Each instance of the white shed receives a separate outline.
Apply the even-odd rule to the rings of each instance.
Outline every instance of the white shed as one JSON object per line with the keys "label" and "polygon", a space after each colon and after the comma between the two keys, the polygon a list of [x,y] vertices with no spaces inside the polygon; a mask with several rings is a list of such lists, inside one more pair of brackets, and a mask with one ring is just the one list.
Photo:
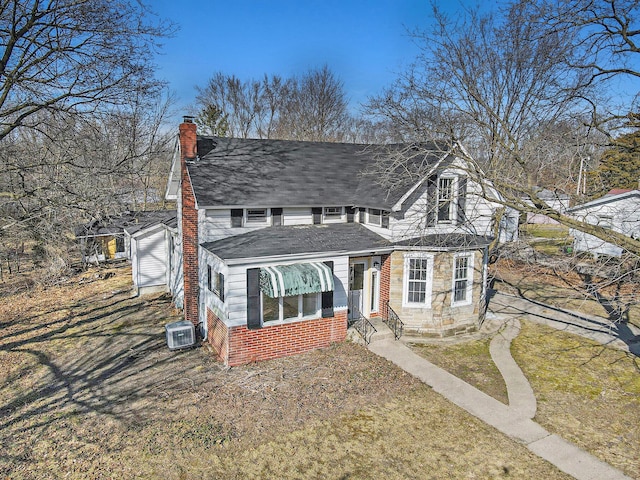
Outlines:
{"label": "white shed", "polygon": [[125,239],[129,242],[132,267],[132,276],[134,288],[138,294],[152,293],[159,291],[172,291],[176,288],[174,271],[177,263],[175,256],[175,238],[177,234],[177,229],[175,225],[175,212],[166,212],[163,218],[157,218],[150,222],[131,226],[125,228]]}

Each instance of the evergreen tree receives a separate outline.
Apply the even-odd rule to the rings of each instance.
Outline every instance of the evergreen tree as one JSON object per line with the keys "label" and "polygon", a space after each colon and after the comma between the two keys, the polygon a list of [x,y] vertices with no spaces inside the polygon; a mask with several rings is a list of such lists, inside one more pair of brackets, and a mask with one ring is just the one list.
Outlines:
{"label": "evergreen tree", "polygon": [[628,126],[634,130],[617,138],[611,148],[605,151],[602,157],[599,167],[594,173],[594,180],[600,189],[596,196],[609,191],[614,188],[629,189],[637,189],[640,178],[640,114],[632,114]]}

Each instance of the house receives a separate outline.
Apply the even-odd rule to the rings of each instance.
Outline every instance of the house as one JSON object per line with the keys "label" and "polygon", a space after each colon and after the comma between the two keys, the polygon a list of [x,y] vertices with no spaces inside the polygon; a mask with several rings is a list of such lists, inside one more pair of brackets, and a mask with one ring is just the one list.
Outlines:
{"label": "house", "polygon": [[107,218],[96,218],[89,222],[75,228],[75,235],[80,247],[84,262],[92,263],[124,258],[130,258],[130,247],[129,240],[125,234],[125,228],[148,224],[157,220],[162,221],[168,216],[175,216],[175,212],[167,214],[167,211],[129,211]]}
{"label": "house", "polygon": [[346,339],[348,322],[393,316],[403,321],[405,331],[441,337],[477,330],[483,314],[486,290],[487,258],[498,204],[481,198],[480,189],[465,173],[465,163],[453,153],[422,147],[414,163],[421,173],[417,176],[400,177],[394,190],[380,188],[373,173],[366,174],[383,148],[350,144],[207,137],[197,136],[196,125],[187,116],[179,129],[179,154],[175,157],[168,184],[167,198],[178,201],[178,234],[172,257],[182,257],[182,281],[171,286],[172,295],[184,306],[185,319],[200,327],[202,335],[226,365],[236,365],[304,352]]}
{"label": "house", "polygon": [[[570,198],[568,194],[556,191],[552,191],[547,189],[543,189],[536,193],[538,198],[544,202],[550,208],[562,214],[566,211],[569,206]],[[544,214],[528,212],[526,220],[528,224],[560,224],[556,220],[552,219]],[[527,198],[525,200],[527,204],[532,205],[534,204]]]}
{"label": "house", "polygon": [[[640,238],[640,191],[616,189],[599,198],[583,204],[575,206],[567,210],[567,214],[581,221],[591,224],[600,226],[628,236],[635,239]],[[621,257],[623,249],[594,236],[575,229],[570,229],[570,233],[574,238],[574,251],[579,252],[589,252],[596,256],[603,255]]]}

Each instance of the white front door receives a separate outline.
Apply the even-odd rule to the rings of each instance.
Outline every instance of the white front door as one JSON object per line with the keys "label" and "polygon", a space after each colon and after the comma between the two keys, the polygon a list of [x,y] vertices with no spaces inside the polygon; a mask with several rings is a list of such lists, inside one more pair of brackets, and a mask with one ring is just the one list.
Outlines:
{"label": "white front door", "polygon": [[367,270],[367,261],[358,261],[350,263],[349,297],[349,319],[352,320],[359,318],[359,315],[364,313],[363,311],[365,303],[364,302],[365,291],[364,287],[365,279],[365,273]]}

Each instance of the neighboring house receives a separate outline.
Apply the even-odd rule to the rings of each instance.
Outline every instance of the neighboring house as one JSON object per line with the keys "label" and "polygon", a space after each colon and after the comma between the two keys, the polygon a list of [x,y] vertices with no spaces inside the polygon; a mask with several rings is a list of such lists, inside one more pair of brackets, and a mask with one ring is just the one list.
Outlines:
{"label": "neighboring house", "polygon": [[95,219],[86,224],[76,227],[75,232],[76,239],[80,245],[83,261],[92,263],[121,258],[131,258],[129,238],[125,234],[125,228],[146,225],[156,222],[161,222],[172,216],[175,217],[176,211],[171,211],[160,210],[158,211],[146,211],[126,212],[119,215],[107,218]]}
{"label": "neighboring house", "polygon": [[87,263],[95,263],[118,258],[128,258],[129,254],[124,241],[124,234],[123,227],[120,223],[120,218],[108,221],[96,220],[75,228],[75,233],[76,239],[79,243],[83,261]]}
{"label": "neighboring house", "polygon": [[[178,234],[176,211],[159,211],[148,217],[142,222],[124,227],[125,243],[130,246],[130,253],[133,283],[137,294],[144,294],[162,291],[176,291],[181,281],[182,269],[181,258],[174,255]],[[176,302],[180,308],[180,303]]]}
{"label": "neighboring house", "polygon": [[[423,173],[418,179],[399,181],[400,186],[389,192],[377,186],[374,175],[365,175],[380,148],[351,144],[198,137],[195,124],[187,117],[180,127],[180,152],[174,160],[168,184],[167,198],[178,201],[178,234],[172,258],[182,257],[183,280],[170,287],[175,299],[184,305],[185,319],[201,327],[202,334],[225,364],[235,365],[304,352],[346,339],[348,321],[397,314],[407,331],[436,336],[452,335],[476,330],[484,312],[488,247],[493,233],[496,204],[480,197],[480,187],[466,176],[463,162],[454,155],[429,150],[418,158]],[[505,233],[505,238],[517,235],[517,230]]]}
{"label": "neighboring house", "polygon": [[[581,221],[606,228],[626,235],[635,239],[640,238],[640,190],[627,190],[615,189],[602,197],[580,205],[575,206],[567,210],[567,214]],[[594,255],[621,256],[623,250],[619,247],[591,235],[571,228],[570,233],[574,238],[574,250],[578,252],[588,252]]]}
{"label": "neighboring house", "polygon": [[[547,188],[537,192],[537,195],[546,205],[562,214],[569,208],[570,196],[567,194],[549,190]],[[545,215],[538,213],[533,213],[527,212],[527,224],[560,224],[556,220],[552,219]],[[530,199],[525,201],[531,205]]]}

